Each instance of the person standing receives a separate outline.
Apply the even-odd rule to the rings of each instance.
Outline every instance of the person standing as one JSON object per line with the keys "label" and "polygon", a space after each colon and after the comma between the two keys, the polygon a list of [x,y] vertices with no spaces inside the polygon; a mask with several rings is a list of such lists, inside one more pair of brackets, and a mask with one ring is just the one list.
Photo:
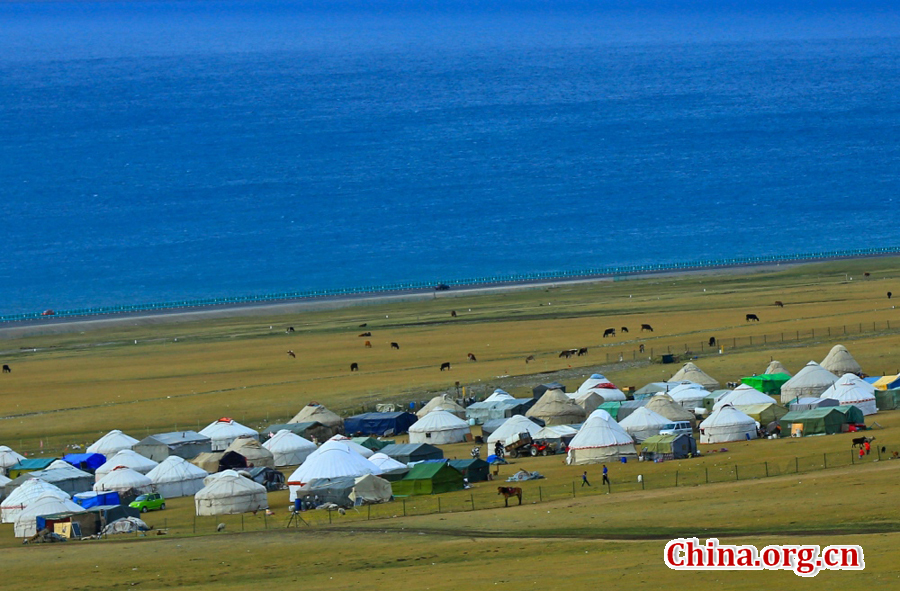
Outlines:
{"label": "person standing", "polygon": [[582,485],[580,486],[584,487],[585,485],[590,486],[591,486],[588,480],[586,471],[584,471],[582,475]]}
{"label": "person standing", "polygon": [[865,452],[867,456],[868,454],[869,456],[871,447],[869,441],[864,442]]}
{"label": "person standing", "polygon": [[602,468],[602,484],[604,484],[609,485],[610,483],[608,476],[608,469],[606,465],[604,464]]}

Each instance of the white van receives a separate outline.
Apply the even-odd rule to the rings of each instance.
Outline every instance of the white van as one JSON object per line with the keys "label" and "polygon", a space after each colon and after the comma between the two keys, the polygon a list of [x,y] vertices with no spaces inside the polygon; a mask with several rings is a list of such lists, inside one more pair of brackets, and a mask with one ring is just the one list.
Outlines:
{"label": "white van", "polygon": [[690,421],[677,421],[663,425],[659,432],[662,435],[675,435],[686,434],[691,435],[693,432]]}

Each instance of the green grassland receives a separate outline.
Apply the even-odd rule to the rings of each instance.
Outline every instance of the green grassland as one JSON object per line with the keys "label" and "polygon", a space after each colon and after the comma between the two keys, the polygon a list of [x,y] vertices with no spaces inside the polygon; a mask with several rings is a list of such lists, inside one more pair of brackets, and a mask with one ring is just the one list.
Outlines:
{"label": "green grassland", "polygon": [[[622,388],[668,378],[679,366],[658,363],[659,354],[670,352],[691,358],[722,383],[763,370],[772,357],[796,371],[810,359],[820,361],[834,344],[842,342],[870,374],[899,370],[900,317],[884,293],[897,290],[900,260],[884,258],[805,265],[776,271],[656,277],[475,295],[441,294],[433,300],[358,306],[271,317],[251,316],[158,323],[136,320],[100,329],[0,338],[0,359],[15,369],[0,379],[0,443],[42,455],[59,455],[71,444],[87,444],[114,427],[137,437],[162,430],[202,427],[223,415],[255,427],[286,420],[312,399],[347,414],[378,402],[424,400],[440,391],[455,391],[455,381],[478,395],[499,386],[519,396],[541,381],[560,380],[573,389],[589,374],[599,370]],[[194,519],[192,499],[172,499],[165,511],[148,514],[148,521],[168,534],[138,539],[18,548],[9,525],[0,526],[0,570],[8,590],[35,584],[26,574],[54,564],[43,580],[93,590],[139,583],[142,587],[245,588],[262,580],[331,590],[356,585],[386,586],[421,578],[416,587],[449,589],[488,584],[504,588],[561,588],[588,582],[606,582],[614,588],[644,588],[662,581],[685,588],[757,589],[766,584],[852,589],[891,588],[900,574],[890,556],[898,536],[894,488],[900,463],[871,456],[854,463],[847,435],[702,446],[702,458],[657,464],[633,462],[611,465],[612,490],[572,488],[583,468],[566,466],[560,457],[528,458],[500,468],[499,480],[522,468],[540,471],[546,479],[524,483],[525,506],[504,508],[493,483],[479,483],[470,491],[406,500],[338,516],[316,511],[306,515],[309,525],[285,530],[287,492],[269,495],[275,515]],[[759,546],[805,535],[813,543],[862,543],[868,566],[863,573],[828,572],[806,582],[789,573],[672,572],[662,564],[660,538],[673,535],[743,536]],[[878,414],[877,442],[899,450],[900,410]],[[562,359],[559,350],[589,346],[587,357]],[[446,446],[447,457],[468,457],[471,445]],[[603,329],[624,326],[631,332],[603,340]],[[717,337],[723,351],[705,345],[710,336]],[[744,321],[749,311],[761,316],[759,324]],[[437,370],[444,360],[454,364],[450,373]],[[638,331],[641,323],[653,324],[654,333]],[[587,467],[597,486],[600,468]],[[226,533],[214,534],[219,522],[227,523]],[[359,362],[360,372],[349,373],[350,362]]]}

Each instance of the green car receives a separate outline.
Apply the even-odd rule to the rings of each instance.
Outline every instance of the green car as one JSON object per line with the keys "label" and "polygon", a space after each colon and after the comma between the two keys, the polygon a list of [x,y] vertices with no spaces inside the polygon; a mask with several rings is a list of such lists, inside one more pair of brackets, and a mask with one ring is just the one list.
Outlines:
{"label": "green car", "polygon": [[129,507],[139,509],[143,514],[150,510],[166,509],[165,499],[158,493],[151,493],[138,496],[134,501],[129,504]]}

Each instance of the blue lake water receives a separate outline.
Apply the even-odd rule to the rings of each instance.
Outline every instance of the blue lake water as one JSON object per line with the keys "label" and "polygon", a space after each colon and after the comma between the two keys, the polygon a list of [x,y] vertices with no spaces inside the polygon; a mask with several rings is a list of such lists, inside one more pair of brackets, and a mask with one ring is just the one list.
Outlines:
{"label": "blue lake water", "polygon": [[726,2],[530,2],[482,3],[345,2],[5,3],[0,13],[0,313],[370,285],[401,281],[442,281],[486,275],[899,245],[893,214],[900,188],[900,13],[889,2],[773,3],[747,13]]}

